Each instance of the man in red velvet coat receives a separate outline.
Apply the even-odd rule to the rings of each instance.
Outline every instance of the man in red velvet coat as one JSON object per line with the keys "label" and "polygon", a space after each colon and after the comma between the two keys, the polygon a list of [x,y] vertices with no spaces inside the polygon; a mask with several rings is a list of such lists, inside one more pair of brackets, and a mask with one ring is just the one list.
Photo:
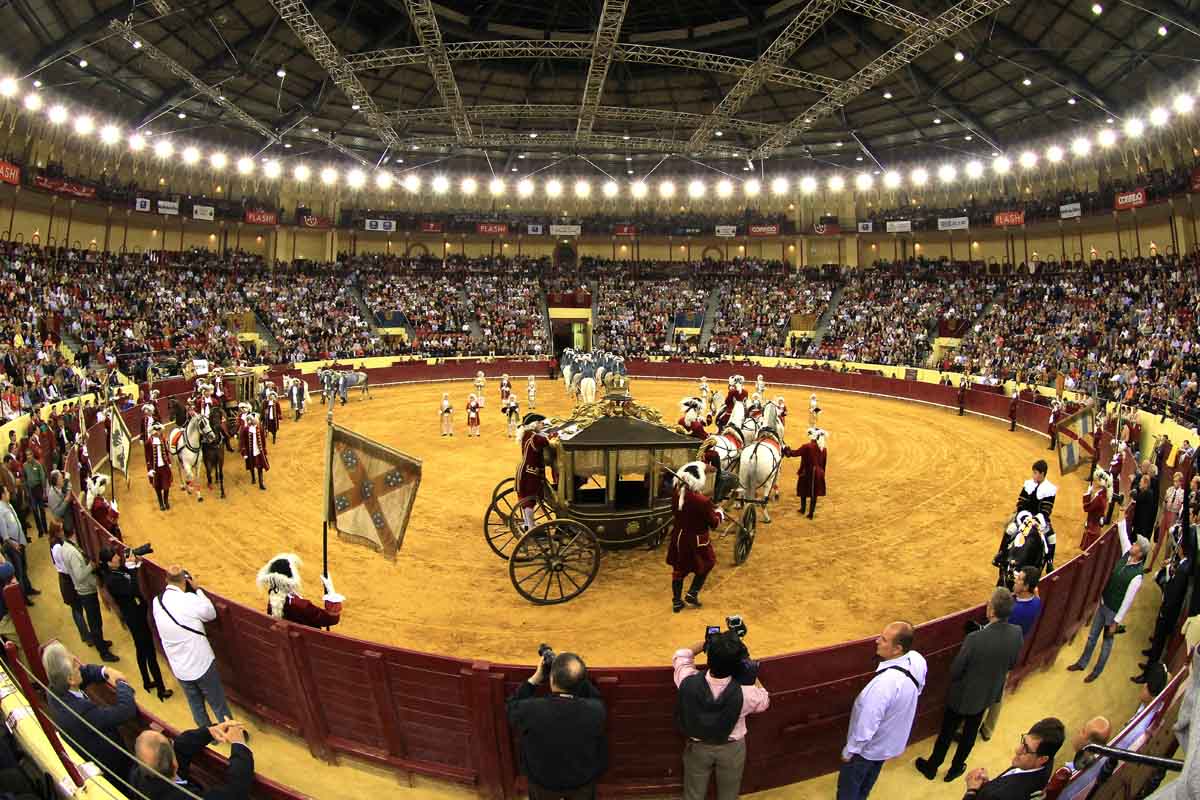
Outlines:
{"label": "man in red velvet coat", "polygon": [[146,447],[147,469],[150,482],[155,491],[161,510],[169,509],[169,493],[173,480],[171,465],[171,455],[162,424],[155,422],[149,426],[150,437]]}
{"label": "man in red velvet coat", "polygon": [[796,494],[800,499],[800,514],[806,514],[808,499],[811,494],[811,488],[817,448],[816,441],[819,431],[815,428],[810,428],[808,432],[810,440],[798,448],[784,447],[782,453],[784,457],[797,457],[801,459],[797,474]]}
{"label": "man in red velvet coat", "polygon": [[[684,465],[677,474],[672,503],[673,521],[666,561],[672,568],[673,611],[677,613],[687,604],[697,608],[701,607],[698,595],[709,573],[716,564],[716,558],[709,532],[724,522],[724,512],[702,493],[706,472],[704,462],[695,461]],[[689,574],[693,574],[693,579],[685,599],[682,595],[683,580]]]}
{"label": "man in red velvet coat", "polygon": [[521,460],[515,478],[517,487],[518,505],[521,511],[526,530],[530,530],[534,525],[534,509],[542,493],[545,469],[544,449],[550,445],[550,438],[543,432],[544,416],[536,413],[527,413],[522,421],[522,430],[520,434],[521,450]]}
{"label": "man in red velvet coat", "polygon": [[276,442],[277,433],[281,417],[281,404],[279,403],[276,391],[269,391],[263,409],[263,416],[266,429],[271,435],[272,445]]}
{"label": "man in red velvet coat", "polygon": [[1081,549],[1085,550],[1095,541],[1099,538],[1102,532],[1102,522],[1106,511],[1112,484],[1112,477],[1103,470],[1097,470],[1089,487],[1082,499],[1083,510],[1086,515],[1085,528],[1081,543]]}
{"label": "man in red velvet coat", "polygon": [[1010,403],[1008,415],[1010,420],[1010,432],[1015,431],[1016,427],[1018,410],[1019,396],[1018,391],[1014,390],[1010,400]]}
{"label": "man in red velvet coat", "polygon": [[678,420],[678,426],[684,430],[686,434],[701,441],[707,440],[708,436],[705,427],[706,421],[701,419],[698,412],[702,408],[703,404],[699,398],[686,398],[681,402],[681,407],[684,413]]}
{"label": "man in red velvet coat", "polygon": [[91,498],[89,512],[96,522],[110,534],[119,540],[123,538],[118,524],[119,514],[116,507],[115,501],[109,502],[104,496],[109,484],[108,478],[103,475],[96,475],[92,480],[88,494]]}
{"label": "man in red velvet coat", "polygon": [[239,451],[254,484],[257,471],[257,482],[260,489],[265,490],[263,475],[269,468],[266,444],[266,432],[257,413],[253,412],[248,412],[245,417],[245,423],[239,433]]}
{"label": "man in red velvet coat", "polygon": [[325,576],[321,578],[326,592],[323,598],[323,605],[319,606],[301,596],[300,558],[294,554],[284,553],[276,556],[259,571],[257,578],[258,586],[267,592],[268,605],[267,612],[270,616],[315,628],[335,626],[339,622],[344,598],[334,592],[332,580]]}

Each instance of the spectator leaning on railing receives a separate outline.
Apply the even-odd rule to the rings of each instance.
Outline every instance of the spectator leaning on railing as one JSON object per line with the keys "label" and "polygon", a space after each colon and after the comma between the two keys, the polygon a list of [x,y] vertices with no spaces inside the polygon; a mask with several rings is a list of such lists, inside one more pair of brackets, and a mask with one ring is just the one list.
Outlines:
{"label": "spectator leaning on railing", "polygon": [[535,673],[521,685],[507,703],[508,720],[520,739],[522,768],[528,779],[530,800],[589,800],[596,795],[595,784],[607,767],[607,744],[605,734],[606,711],[599,692],[589,680],[584,662],[574,653],[562,653],[553,657],[549,667],[550,694],[536,697],[537,688],[546,678],[548,659],[543,657]]}
{"label": "spectator leaning on railing", "polygon": [[[140,765],[134,768],[130,776],[130,783],[149,800],[182,800],[197,795],[205,800],[243,800],[249,797],[254,775],[254,757],[246,742],[245,731],[240,723],[228,720],[213,726],[182,732],[172,741],[159,732],[151,730],[143,731],[137,738],[134,751]],[[192,759],[214,742],[230,744],[231,750],[224,782],[216,786],[205,788],[190,778],[189,770]]]}

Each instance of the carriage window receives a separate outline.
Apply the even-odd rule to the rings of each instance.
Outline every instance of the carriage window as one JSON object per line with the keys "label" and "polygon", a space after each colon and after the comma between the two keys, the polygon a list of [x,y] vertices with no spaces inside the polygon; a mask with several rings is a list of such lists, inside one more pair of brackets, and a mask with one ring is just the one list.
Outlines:
{"label": "carriage window", "polygon": [[620,509],[649,508],[652,466],[651,450],[617,450],[617,483],[615,495],[615,506]]}
{"label": "carriage window", "polygon": [[582,505],[604,505],[607,501],[607,471],[606,450],[576,450],[573,455],[573,465],[574,495],[575,503]]}

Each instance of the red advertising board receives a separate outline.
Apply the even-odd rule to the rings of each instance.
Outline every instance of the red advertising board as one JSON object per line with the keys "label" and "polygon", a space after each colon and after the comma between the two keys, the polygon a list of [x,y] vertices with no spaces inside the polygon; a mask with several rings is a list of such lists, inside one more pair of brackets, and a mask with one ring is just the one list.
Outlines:
{"label": "red advertising board", "polygon": [[837,235],[841,233],[839,223],[833,222],[818,222],[813,224],[813,233],[818,236]]}
{"label": "red advertising board", "polygon": [[427,221],[423,221],[421,224],[421,231],[427,233],[439,233],[443,232],[443,222]]}
{"label": "red advertising board", "polygon": [[16,185],[20,183],[20,168],[16,165],[6,161],[0,161],[0,182]]}
{"label": "red advertising board", "polygon": [[328,229],[332,227],[332,220],[326,217],[311,215],[305,215],[300,218],[300,224],[304,227],[314,229]]}
{"label": "red advertising board", "polygon": [[1136,208],[1145,206],[1147,202],[1147,191],[1145,187],[1140,187],[1135,189],[1123,192],[1117,192],[1114,199],[1114,205],[1116,210],[1123,210]]}
{"label": "red advertising board", "polygon": [[1190,193],[1200,193],[1200,167],[1196,167],[1191,173],[1190,188]]}
{"label": "red advertising board", "polygon": [[1025,215],[1023,210],[1019,211],[1007,211],[997,212],[994,216],[994,226],[1000,227],[1009,226],[1017,226],[1025,224]]}
{"label": "red advertising board", "polygon": [[628,224],[615,224],[613,227],[613,234],[617,236],[637,236],[637,229],[636,225]]}
{"label": "red advertising board", "polygon": [[748,234],[753,237],[778,236],[780,232],[780,226],[777,224],[761,224],[755,225],[753,224],[748,226]]}
{"label": "red advertising board", "polygon": [[508,232],[508,225],[505,223],[488,223],[482,222],[477,224],[477,233],[485,235],[506,235]]}
{"label": "red advertising board", "polygon": [[277,212],[273,211],[247,209],[245,213],[245,222],[249,224],[262,225],[274,225],[278,224],[278,217]]}
{"label": "red advertising board", "polygon": [[42,176],[36,176],[34,180],[35,186],[45,190],[80,198],[93,199],[96,193],[96,188],[75,183],[64,179],[49,178]]}

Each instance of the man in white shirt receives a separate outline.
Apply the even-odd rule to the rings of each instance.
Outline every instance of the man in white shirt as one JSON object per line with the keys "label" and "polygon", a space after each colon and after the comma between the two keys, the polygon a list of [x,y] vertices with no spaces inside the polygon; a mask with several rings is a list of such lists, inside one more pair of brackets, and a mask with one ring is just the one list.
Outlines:
{"label": "man in white shirt", "polygon": [[853,708],[838,781],[837,800],[866,800],[885,762],[899,755],[904,751],[914,722],[918,698],[926,683],[927,665],[922,655],[912,649],[914,630],[910,623],[899,621],[888,625],[876,640],[876,654],[880,661],[874,676],[857,697]]}
{"label": "man in white shirt", "polygon": [[213,725],[206,708],[206,700],[221,722],[233,718],[227,703],[211,645],[204,631],[204,623],[216,620],[216,610],[203,591],[196,587],[191,576],[178,565],[171,565],[167,572],[167,588],[153,602],[153,614],[164,652],[173,673],[183,688],[196,726],[207,728]]}

